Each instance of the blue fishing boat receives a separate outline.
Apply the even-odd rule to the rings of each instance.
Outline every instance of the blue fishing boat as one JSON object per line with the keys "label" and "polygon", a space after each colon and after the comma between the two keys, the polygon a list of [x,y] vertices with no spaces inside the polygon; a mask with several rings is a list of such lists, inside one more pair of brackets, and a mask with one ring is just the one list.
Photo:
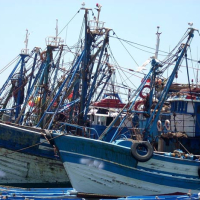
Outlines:
{"label": "blue fishing boat", "polygon": [[[27,48],[28,40],[28,31],[27,31],[25,43],[26,43],[26,48],[22,50],[17,62],[0,91],[1,99],[1,105],[0,114],[1,118],[0,125],[0,170],[0,184],[5,185],[23,187],[48,187],[65,187],[70,186],[69,180],[67,175],[59,158],[55,153],[53,146],[48,142],[43,129],[34,127],[34,121],[29,119],[28,113],[32,113],[33,108],[29,106],[30,99],[34,100],[40,97],[32,95],[39,90],[35,85],[39,83],[44,84],[41,81],[47,67],[51,60],[50,55],[56,47],[52,45],[48,45],[47,57],[49,58],[45,60],[41,60],[41,53],[38,47],[33,49],[30,54]],[[32,57],[34,58],[33,62],[29,63]],[[39,114],[34,112],[33,111],[33,115]],[[30,63],[29,67],[26,66]]]}
{"label": "blue fishing boat", "polygon": [[[103,91],[113,72],[112,68],[109,64],[109,58],[107,50],[109,42],[108,34],[109,30],[105,29],[102,22],[95,20],[88,20],[88,13],[91,9],[82,8],[84,15],[83,26],[85,23],[85,29],[81,29],[80,35],[85,35],[69,50],[68,46],[63,45],[61,38],[58,35],[58,28],[56,25],[56,37],[47,37],[46,42],[47,46],[44,51],[40,51],[40,48],[34,48],[30,55],[27,48],[28,40],[28,31],[26,37],[26,47],[19,56],[19,59],[8,78],[0,90],[0,105],[1,103],[0,115],[1,119],[0,124],[0,178],[0,184],[4,185],[24,187],[62,187],[66,187],[70,185],[69,180],[48,130],[58,130],[69,131],[73,133],[77,130],[72,124],[78,125],[77,134],[95,138],[98,133],[93,134],[88,132],[94,128],[88,126],[86,130],[84,126],[87,120],[90,105],[95,93],[100,89],[99,96],[95,98],[98,101]],[[61,65],[61,56],[65,53],[73,52],[73,61],[66,66]],[[81,132],[84,128],[85,132]],[[34,58],[32,63],[31,58]]]}
{"label": "blue fishing boat", "polygon": [[[132,96],[129,108],[124,107],[119,114],[110,124],[100,136],[99,140],[95,140],[76,136],[66,133],[58,133],[52,132],[56,146],[59,150],[60,155],[72,185],[78,192],[98,194],[103,194],[119,196],[142,195],[159,195],[180,192],[185,194],[191,191],[198,194],[200,188],[199,171],[199,164],[200,166],[199,156],[185,153],[180,150],[177,150],[171,153],[155,151],[150,143],[150,136],[154,136],[154,130],[159,127],[158,121],[161,111],[168,96],[168,93],[184,56],[187,64],[187,49],[194,35],[195,29],[189,28],[183,38],[188,40],[179,46],[175,53],[171,52],[170,56],[167,58],[170,62],[163,61],[159,62],[154,59],[151,61],[152,66],[148,74],[146,75],[141,84]],[[127,139],[121,140],[114,140],[122,123],[133,113],[138,113],[133,108],[139,95],[143,89],[149,78],[151,79],[149,96],[147,95],[148,100],[143,111],[146,117],[146,123],[142,133],[143,141]],[[157,96],[158,99],[156,105],[153,106],[153,94],[158,92],[155,88],[158,76],[162,73],[162,69],[166,69],[164,65],[170,66],[172,59],[175,66],[171,74],[161,92]],[[117,129],[110,142],[105,142],[107,133],[125,110],[128,113],[123,119]]]}

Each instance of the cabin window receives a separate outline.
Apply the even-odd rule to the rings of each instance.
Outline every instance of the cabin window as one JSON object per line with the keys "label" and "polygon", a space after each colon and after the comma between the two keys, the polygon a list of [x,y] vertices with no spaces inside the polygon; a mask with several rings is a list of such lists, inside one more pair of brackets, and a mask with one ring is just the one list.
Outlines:
{"label": "cabin window", "polygon": [[108,114],[108,110],[106,109],[101,109],[99,108],[97,112],[99,114]]}
{"label": "cabin window", "polygon": [[101,119],[101,125],[106,125],[106,117],[102,116]]}
{"label": "cabin window", "polygon": [[100,125],[101,121],[99,115],[97,118],[97,124]]}
{"label": "cabin window", "polygon": [[91,118],[92,123],[94,120],[94,114],[92,114],[90,120]]}
{"label": "cabin window", "polygon": [[113,120],[113,117],[107,117],[106,124],[107,127]]}

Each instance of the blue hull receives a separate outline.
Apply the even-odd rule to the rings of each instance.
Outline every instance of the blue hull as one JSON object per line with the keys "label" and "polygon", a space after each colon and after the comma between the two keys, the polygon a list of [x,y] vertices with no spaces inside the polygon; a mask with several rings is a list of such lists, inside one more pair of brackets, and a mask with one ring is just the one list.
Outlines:
{"label": "blue hull", "polygon": [[0,162],[0,185],[14,186],[21,187],[67,187],[71,186],[68,178],[61,161],[59,157],[55,155],[55,151],[45,138],[43,134],[41,129],[34,128],[9,124],[0,123],[0,155],[1,153]]}

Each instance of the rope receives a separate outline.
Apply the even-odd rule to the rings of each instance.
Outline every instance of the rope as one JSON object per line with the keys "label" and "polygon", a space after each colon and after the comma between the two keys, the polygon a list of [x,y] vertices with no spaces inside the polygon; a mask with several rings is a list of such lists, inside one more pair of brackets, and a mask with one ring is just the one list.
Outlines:
{"label": "rope", "polygon": [[61,34],[59,33],[63,33],[62,32],[69,24],[75,17],[80,11],[82,9],[79,9],[76,13],[70,20],[64,27],[58,34],[57,36]]}
{"label": "rope", "polygon": [[2,69],[0,70],[0,74],[4,71],[11,65],[19,58],[19,55],[16,57]]}
{"label": "rope", "polygon": [[[138,64],[130,53],[125,46],[121,41],[122,40],[119,40],[122,45],[126,50],[135,63],[138,67],[139,65]],[[114,34],[116,34],[115,32]]]}

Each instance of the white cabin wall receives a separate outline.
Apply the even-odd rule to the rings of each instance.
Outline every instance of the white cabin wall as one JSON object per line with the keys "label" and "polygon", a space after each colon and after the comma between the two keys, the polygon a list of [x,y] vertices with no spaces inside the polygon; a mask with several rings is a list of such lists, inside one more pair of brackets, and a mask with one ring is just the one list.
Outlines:
{"label": "white cabin wall", "polygon": [[194,113],[194,106],[192,102],[188,102],[187,109],[187,113]]}

